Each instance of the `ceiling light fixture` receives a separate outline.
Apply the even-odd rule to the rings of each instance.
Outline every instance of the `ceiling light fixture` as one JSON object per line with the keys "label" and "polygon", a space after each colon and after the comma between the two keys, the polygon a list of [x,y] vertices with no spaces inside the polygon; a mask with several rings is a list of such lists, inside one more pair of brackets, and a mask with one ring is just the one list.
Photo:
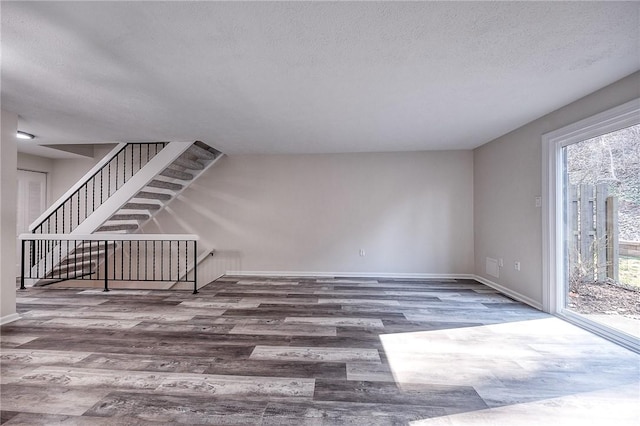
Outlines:
{"label": "ceiling light fixture", "polygon": [[21,131],[17,131],[17,138],[22,139],[31,140],[29,139],[33,139],[36,137],[32,134],[31,134]]}

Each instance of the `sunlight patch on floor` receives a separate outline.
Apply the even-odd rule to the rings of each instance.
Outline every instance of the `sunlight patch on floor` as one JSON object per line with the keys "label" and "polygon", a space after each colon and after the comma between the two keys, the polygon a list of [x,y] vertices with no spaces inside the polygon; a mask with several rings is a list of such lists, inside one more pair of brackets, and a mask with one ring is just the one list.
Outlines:
{"label": "sunlight patch on floor", "polygon": [[[525,403],[505,406],[410,422],[410,426],[531,426],[548,425],[577,426],[600,426],[609,424],[619,426],[634,426],[640,423],[640,392],[637,384],[633,384],[604,390],[577,394]],[[614,405],[610,405],[612,401],[616,401]]]}
{"label": "sunlight patch on floor", "polygon": [[[570,424],[575,419],[579,419],[579,424],[603,424],[602,419],[613,409],[616,414],[607,418],[621,419],[623,425],[630,419],[639,420],[640,356],[557,318],[549,318],[512,322],[474,327],[380,335],[392,375],[400,391],[409,391],[417,385],[443,385],[472,386],[488,405],[489,409],[422,421],[414,424],[454,425],[461,424],[514,425],[543,424],[548,420],[550,424]],[[563,409],[567,417],[561,422],[553,420]],[[596,417],[600,419],[600,423],[589,422]]]}

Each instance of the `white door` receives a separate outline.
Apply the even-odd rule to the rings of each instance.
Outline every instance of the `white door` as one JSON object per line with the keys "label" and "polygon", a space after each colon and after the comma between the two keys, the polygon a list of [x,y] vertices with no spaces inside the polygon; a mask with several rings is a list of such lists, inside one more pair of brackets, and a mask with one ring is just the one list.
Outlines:
{"label": "white door", "polygon": [[[43,213],[46,207],[46,173],[21,170],[17,170],[17,235],[29,232],[29,225]],[[16,276],[20,276],[21,246],[20,241],[17,240],[17,245]]]}

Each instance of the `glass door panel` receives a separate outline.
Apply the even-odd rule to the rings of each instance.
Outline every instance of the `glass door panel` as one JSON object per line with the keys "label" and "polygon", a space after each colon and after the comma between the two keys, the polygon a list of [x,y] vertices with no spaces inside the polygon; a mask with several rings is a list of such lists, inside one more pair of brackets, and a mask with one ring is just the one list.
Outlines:
{"label": "glass door panel", "polygon": [[606,326],[636,337],[640,337],[640,125],[635,125],[621,130],[565,146],[562,151],[563,169],[564,269],[564,309]]}

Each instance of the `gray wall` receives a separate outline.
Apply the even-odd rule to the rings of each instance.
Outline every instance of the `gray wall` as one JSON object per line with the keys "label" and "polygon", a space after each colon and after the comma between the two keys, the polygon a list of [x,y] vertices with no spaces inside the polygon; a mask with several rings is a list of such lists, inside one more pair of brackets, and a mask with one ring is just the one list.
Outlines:
{"label": "gray wall", "polygon": [[16,205],[17,201],[16,190],[17,150],[16,136],[18,118],[16,114],[0,110],[1,122],[0,147],[0,271],[0,323],[16,319],[16,282],[15,278],[16,262],[16,218],[17,214]]}
{"label": "gray wall", "polygon": [[53,160],[53,167],[51,175],[51,187],[52,203],[60,197],[79,180],[97,163],[107,154],[113,149],[113,145],[96,145],[93,150],[93,158],[61,159],[57,159]]}
{"label": "gray wall", "polygon": [[[213,278],[229,270],[272,272],[324,272],[408,274],[473,274],[473,160],[471,151],[443,151],[400,153],[313,155],[244,155],[224,157],[169,206],[144,232],[196,233],[200,235],[202,249],[216,248],[217,253],[204,263],[199,273],[203,280]],[[365,257],[359,256],[359,249],[365,249]]]}
{"label": "gray wall", "polygon": [[60,194],[54,198],[52,189],[53,171],[55,159],[47,158],[18,152],[17,161],[17,169],[45,173],[47,177],[46,206],[48,207],[51,203],[57,199]]}
{"label": "gray wall", "polygon": [[97,145],[90,151],[94,154],[92,158],[87,158],[55,159],[22,153],[18,153],[17,160],[17,169],[47,173],[47,206],[49,206],[59,198],[79,180],[98,162],[113,148],[113,145]]}
{"label": "gray wall", "polygon": [[[535,302],[542,304],[542,208],[535,208],[535,197],[540,196],[542,179],[541,138],[543,134],[575,122],[624,103],[640,96],[640,71],[507,134],[474,150],[474,231],[475,273]],[[503,258],[505,263],[498,279],[485,274],[485,257]],[[513,264],[517,260],[521,261],[521,271],[516,271]]]}

